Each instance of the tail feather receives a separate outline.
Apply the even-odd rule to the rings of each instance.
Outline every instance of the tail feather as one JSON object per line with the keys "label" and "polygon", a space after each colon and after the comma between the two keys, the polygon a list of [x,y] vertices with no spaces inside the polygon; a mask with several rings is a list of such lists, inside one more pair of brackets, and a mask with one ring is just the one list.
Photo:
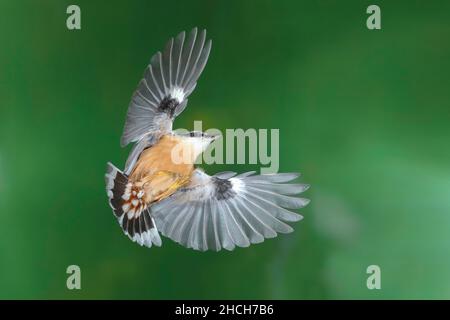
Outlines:
{"label": "tail feather", "polygon": [[110,205],[117,219],[125,234],[133,241],[150,248],[153,244],[157,246],[161,246],[161,240],[150,209],[146,204],[142,196],[142,192],[133,185],[125,174],[109,162],[107,165],[107,173],[105,174],[106,186],[106,190]]}

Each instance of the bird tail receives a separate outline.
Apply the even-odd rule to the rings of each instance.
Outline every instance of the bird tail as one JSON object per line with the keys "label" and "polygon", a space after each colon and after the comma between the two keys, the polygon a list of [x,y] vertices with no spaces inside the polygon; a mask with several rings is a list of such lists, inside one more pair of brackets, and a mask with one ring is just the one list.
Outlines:
{"label": "bird tail", "polygon": [[105,174],[106,190],[110,205],[117,219],[125,234],[133,241],[151,248],[152,244],[157,246],[161,246],[161,240],[153,218],[150,209],[145,202],[144,195],[144,190],[139,188],[129,181],[128,176],[126,175],[112,164],[108,162],[107,167],[107,173]]}

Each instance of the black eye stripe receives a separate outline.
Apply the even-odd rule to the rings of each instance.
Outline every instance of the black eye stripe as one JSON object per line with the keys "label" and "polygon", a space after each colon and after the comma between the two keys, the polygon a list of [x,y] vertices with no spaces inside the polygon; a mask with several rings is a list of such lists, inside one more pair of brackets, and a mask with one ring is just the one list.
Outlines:
{"label": "black eye stripe", "polygon": [[182,135],[188,137],[197,137],[206,138],[210,138],[213,136],[206,134],[208,133],[197,131],[190,131],[192,132],[188,132],[180,135]]}

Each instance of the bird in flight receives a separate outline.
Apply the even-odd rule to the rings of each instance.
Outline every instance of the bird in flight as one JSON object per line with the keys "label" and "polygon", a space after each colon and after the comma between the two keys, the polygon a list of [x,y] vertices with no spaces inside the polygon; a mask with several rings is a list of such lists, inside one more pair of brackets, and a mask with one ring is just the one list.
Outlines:
{"label": "bird in flight", "polygon": [[[122,147],[134,142],[123,171],[108,162],[106,176],[106,190],[110,205],[123,231],[131,240],[147,247],[162,245],[159,233],[188,248],[204,251],[209,250],[232,250],[236,247],[247,247],[251,244],[263,242],[267,238],[274,238],[279,233],[288,233],[294,231],[287,222],[299,221],[303,217],[292,210],[304,207],[310,201],[295,196],[307,189],[308,185],[291,182],[300,175],[295,173],[257,174],[253,171],[240,174],[225,171],[211,176],[195,166],[195,159],[218,137],[195,131],[184,134],[172,130],[173,121],[186,107],[188,100],[207,61],[211,47],[211,40],[206,41],[206,31],[194,28],[187,37],[185,31],[169,40],[163,52],[157,52],[152,58],[130,102],[121,142]],[[173,158],[174,148],[178,149],[183,156],[183,162]]]}

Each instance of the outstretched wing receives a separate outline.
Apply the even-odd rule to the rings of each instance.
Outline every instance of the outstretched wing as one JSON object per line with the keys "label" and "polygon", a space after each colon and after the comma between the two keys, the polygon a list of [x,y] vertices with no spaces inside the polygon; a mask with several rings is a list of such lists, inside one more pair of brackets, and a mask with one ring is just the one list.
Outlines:
{"label": "outstretched wing", "polygon": [[121,145],[124,146],[141,138],[146,134],[153,132],[159,132],[166,133],[171,131],[173,119],[183,111],[187,103],[187,98],[195,88],[198,79],[206,64],[211,49],[211,40],[205,42],[206,31],[197,32],[197,28],[194,28],[185,40],[185,32],[180,33],[175,39],[170,39],[163,53],[157,52],[152,58],[137,89],[133,95],[129,106],[123,134],[121,138]]}
{"label": "outstretched wing", "polygon": [[300,221],[302,216],[290,210],[304,207],[308,204],[309,200],[292,196],[307,190],[308,185],[287,183],[298,177],[298,174],[292,173],[261,175],[254,175],[253,171],[236,176],[233,172],[226,172],[210,176],[197,169],[194,173],[190,184],[186,187],[180,189],[171,196],[155,204],[151,208],[157,226],[161,233],[186,247],[198,250],[214,250],[218,251],[222,248],[233,250],[235,246],[246,247],[253,243],[263,242],[265,238],[277,237],[277,233],[288,233],[294,230],[286,222]]}

